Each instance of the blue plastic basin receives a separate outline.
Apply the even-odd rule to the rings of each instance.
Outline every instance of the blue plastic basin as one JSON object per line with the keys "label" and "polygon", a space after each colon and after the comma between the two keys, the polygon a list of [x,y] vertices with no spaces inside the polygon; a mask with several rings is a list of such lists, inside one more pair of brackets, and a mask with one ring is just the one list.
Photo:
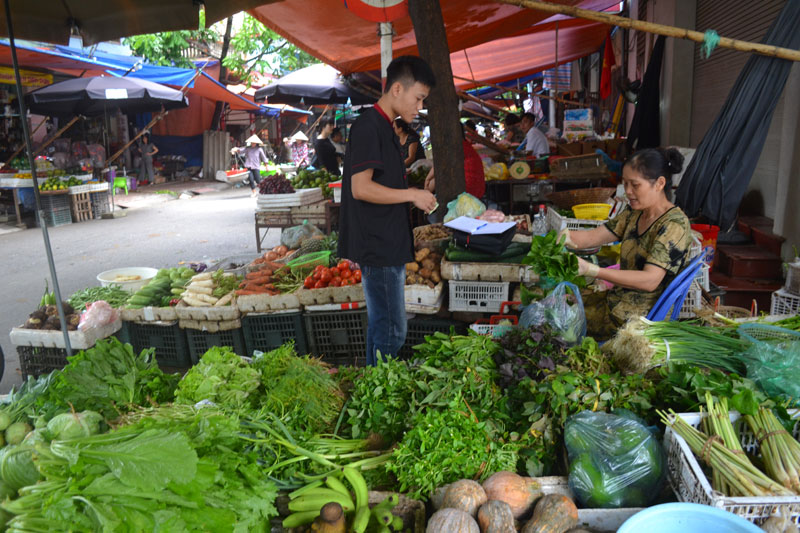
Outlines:
{"label": "blue plastic basin", "polygon": [[667,503],[648,508],[632,516],[622,524],[617,533],[764,533],[759,527],[734,514],[724,510],[704,505],[692,503]]}

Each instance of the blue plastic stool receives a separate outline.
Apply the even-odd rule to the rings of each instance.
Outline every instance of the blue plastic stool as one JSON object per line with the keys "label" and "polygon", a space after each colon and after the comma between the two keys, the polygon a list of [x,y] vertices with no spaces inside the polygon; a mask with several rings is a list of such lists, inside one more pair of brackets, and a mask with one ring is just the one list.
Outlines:
{"label": "blue plastic stool", "polygon": [[705,254],[701,254],[693,259],[689,265],[682,271],[681,271],[664,291],[646,318],[652,321],[660,321],[665,320],[670,309],[673,309],[668,320],[674,320],[678,318],[681,308],[692,282],[695,278],[702,267]]}

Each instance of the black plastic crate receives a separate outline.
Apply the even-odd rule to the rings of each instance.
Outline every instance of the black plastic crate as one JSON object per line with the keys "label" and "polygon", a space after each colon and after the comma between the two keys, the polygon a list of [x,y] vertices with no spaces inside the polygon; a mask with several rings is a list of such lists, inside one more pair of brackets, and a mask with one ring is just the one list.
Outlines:
{"label": "black plastic crate", "polygon": [[308,312],[304,314],[306,333],[311,353],[316,356],[322,357],[323,361],[335,365],[343,365],[366,366],[367,309],[355,310],[323,312]]}
{"label": "black plastic crate", "polygon": [[19,358],[20,368],[23,380],[26,380],[29,376],[37,378],[41,375],[47,374],[54,370],[59,370],[64,368],[68,364],[66,349],[45,347],[18,346],[17,351]]}
{"label": "black plastic crate", "polygon": [[[72,222],[72,211],[69,205],[65,208],[58,208],[54,210],[50,209],[43,209],[44,223],[49,227],[54,227],[73,223]],[[41,227],[41,221],[37,220],[37,225]]]}
{"label": "black plastic crate", "polygon": [[247,355],[252,355],[255,350],[266,352],[277,348],[290,340],[294,339],[296,352],[301,355],[308,353],[305,328],[301,311],[300,312],[246,315],[242,320],[242,328]]}
{"label": "black plastic crate", "polygon": [[178,368],[187,368],[196,363],[197,359],[192,357],[188,345],[185,332],[178,327],[177,323],[171,325],[163,324],[149,324],[130,322],[123,322],[121,340],[130,343],[136,353],[149,348],[155,348],[155,355],[157,363],[162,366]]}
{"label": "black plastic crate", "polygon": [[437,318],[424,318],[416,316],[408,321],[408,329],[405,343],[398,354],[401,359],[410,359],[413,355],[413,346],[423,343],[426,336],[439,332],[450,333],[451,327],[455,329],[455,334],[460,335],[466,334],[467,330],[467,325],[463,322],[452,320]]}
{"label": "black plastic crate", "polygon": [[111,209],[109,195],[108,191],[90,192],[92,214],[94,219],[99,219],[104,214],[109,213]]}
{"label": "black plastic crate", "polygon": [[243,356],[251,355],[245,349],[245,344],[242,329],[238,328],[230,330],[215,332],[210,332],[192,329],[184,329],[189,348],[189,352],[193,361],[198,361],[207,350],[214,346],[226,346],[231,347],[236,354]]}

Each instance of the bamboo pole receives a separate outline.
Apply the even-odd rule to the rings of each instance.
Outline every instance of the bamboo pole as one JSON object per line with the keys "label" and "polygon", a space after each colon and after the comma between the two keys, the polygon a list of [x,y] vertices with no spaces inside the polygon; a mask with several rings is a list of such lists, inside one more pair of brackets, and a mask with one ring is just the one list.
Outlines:
{"label": "bamboo pole", "polygon": [[509,152],[508,148],[503,147],[495,143],[489,139],[485,137],[480,135],[476,132],[469,129],[470,128],[465,128],[466,136],[468,140],[473,141],[488,147],[496,151],[504,154],[508,154]]}
{"label": "bamboo pole", "polygon": [[112,162],[121,155],[129,147],[134,143],[152,127],[155,123],[159,121],[168,114],[168,111],[162,110],[159,114],[154,117],[140,132],[120,149],[106,160],[106,166],[110,167],[111,162]]}
{"label": "bamboo pole", "polygon": [[[474,83],[478,85],[492,87],[504,91],[508,91],[520,94],[526,93],[525,92],[512,87],[506,87],[496,84],[484,81],[453,75],[453,78]],[[563,99],[541,94],[534,94],[533,96],[549,100],[554,100],[560,103],[585,107],[586,104],[581,102]]]}
{"label": "bamboo pole", "polygon": [[58,138],[81,117],[76,115],[73,119],[64,126],[57,131],[51,138],[46,141],[38,148],[34,152],[34,157],[39,154],[48,146]]}
{"label": "bamboo pole", "polygon": [[463,99],[472,101],[486,107],[499,112],[506,112],[506,109],[491,102],[487,102],[464,91],[456,90],[457,95]]}
{"label": "bamboo pole", "polygon": [[[705,36],[703,32],[643,21],[635,20],[625,17],[539,0],[495,0],[502,3],[547,12],[553,14],[559,14],[586,19],[610,25],[672,37],[690,40],[700,43],[705,42]],[[726,48],[794,61],[800,61],[800,51],[786,48],[739,40],[720,36],[718,46]]]}

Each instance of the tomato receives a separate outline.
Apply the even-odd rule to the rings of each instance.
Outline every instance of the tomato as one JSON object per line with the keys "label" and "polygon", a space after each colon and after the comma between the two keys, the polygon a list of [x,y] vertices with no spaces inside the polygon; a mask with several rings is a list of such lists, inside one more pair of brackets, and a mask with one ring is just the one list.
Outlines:
{"label": "tomato", "polygon": [[315,283],[315,280],[310,276],[304,279],[304,288],[309,289],[313,288]]}
{"label": "tomato", "polygon": [[319,271],[313,273],[312,278],[314,281],[318,281],[319,280],[321,276],[321,272]]}
{"label": "tomato", "polygon": [[362,276],[361,270],[354,270],[352,274],[352,276],[356,283],[360,283],[361,282]]}
{"label": "tomato", "polygon": [[348,260],[344,259],[339,262],[337,266],[341,271],[345,270],[350,270],[351,268],[352,263]]}
{"label": "tomato", "polygon": [[329,286],[334,287],[338,287],[342,286],[343,281],[340,277],[336,277],[331,280]]}
{"label": "tomato", "polygon": [[341,277],[344,278],[349,278],[352,276],[352,272],[348,269],[346,269],[341,272]]}
{"label": "tomato", "polygon": [[340,275],[340,269],[336,267],[333,267],[329,269],[329,270],[332,276],[332,277],[336,277]]}
{"label": "tomato", "polygon": [[327,269],[323,271],[322,271],[320,276],[320,280],[324,282],[329,283],[333,277],[332,273],[328,270]]}
{"label": "tomato", "polygon": [[315,289],[324,288],[327,286],[327,283],[321,280],[320,280],[316,282],[313,288]]}
{"label": "tomato", "polygon": [[314,269],[313,273],[319,272],[325,268],[325,266],[323,265],[317,265]]}

